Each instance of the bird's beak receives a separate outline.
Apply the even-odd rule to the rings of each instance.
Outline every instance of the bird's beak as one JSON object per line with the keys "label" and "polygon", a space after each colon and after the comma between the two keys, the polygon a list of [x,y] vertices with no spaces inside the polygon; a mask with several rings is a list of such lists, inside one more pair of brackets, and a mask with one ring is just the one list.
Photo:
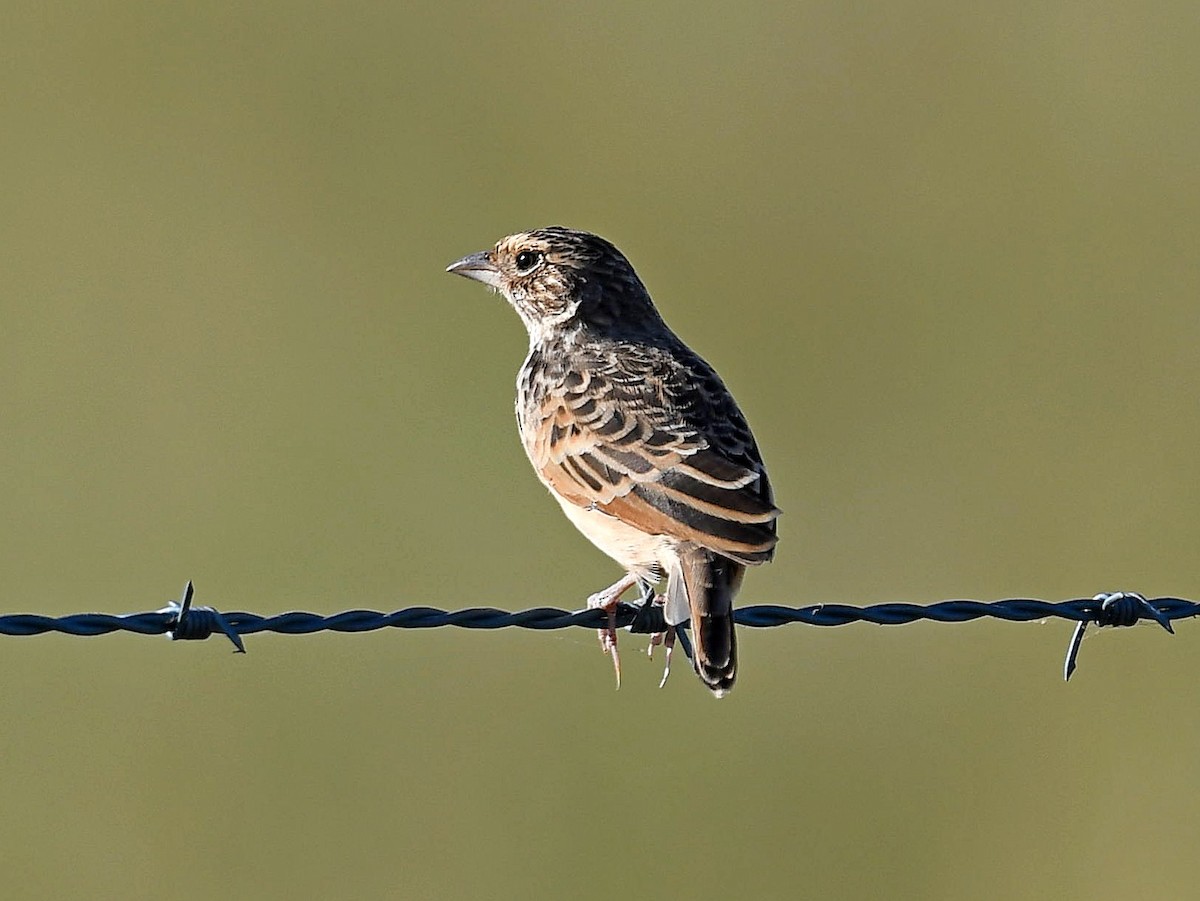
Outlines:
{"label": "bird's beak", "polygon": [[446,271],[455,274],[481,282],[495,289],[500,289],[500,274],[489,251],[481,251],[467,256],[454,262],[447,267]]}

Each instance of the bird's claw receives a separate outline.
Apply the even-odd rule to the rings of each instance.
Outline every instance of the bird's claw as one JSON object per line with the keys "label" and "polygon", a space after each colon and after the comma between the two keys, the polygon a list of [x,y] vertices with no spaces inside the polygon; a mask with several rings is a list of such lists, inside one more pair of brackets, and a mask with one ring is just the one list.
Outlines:
{"label": "bird's claw", "polygon": [[652,634],[650,638],[650,644],[647,650],[648,657],[653,658],[653,649],[661,644],[664,648],[664,670],[659,685],[660,689],[664,687],[669,677],[672,657],[675,643],[676,629],[672,626],[665,631]]}
{"label": "bird's claw", "polygon": [[609,628],[598,630],[598,634],[602,651],[611,657],[614,669],[617,691],[621,685],[621,665],[617,642],[617,636],[615,626],[615,613],[610,611],[609,616],[611,624]]}
{"label": "bird's claw", "polygon": [[610,591],[591,595],[588,599],[587,605],[589,609],[601,609],[606,612],[608,622],[607,627],[598,630],[598,636],[602,652],[610,656],[612,660],[616,682],[616,689],[620,690],[621,680],[621,667],[617,641],[616,622],[616,610],[618,603],[619,592],[615,597]]}

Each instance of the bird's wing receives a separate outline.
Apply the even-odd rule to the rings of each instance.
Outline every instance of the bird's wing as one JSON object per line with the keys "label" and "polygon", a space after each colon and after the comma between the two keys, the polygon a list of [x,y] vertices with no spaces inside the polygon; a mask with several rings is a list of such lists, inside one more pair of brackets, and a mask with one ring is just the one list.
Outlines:
{"label": "bird's wing", "polygon": [[697,357],[684,359],[629,348],[545,382],[529,396],[523,412],[526,450],[543,481],[559,495],[582,507],[598,509],[650,534],[664,534],[696,544],[743,563],[754,564],[770,560],[776,542],[775,521],[778,515],[764,468],[745,420],[717,375]]}

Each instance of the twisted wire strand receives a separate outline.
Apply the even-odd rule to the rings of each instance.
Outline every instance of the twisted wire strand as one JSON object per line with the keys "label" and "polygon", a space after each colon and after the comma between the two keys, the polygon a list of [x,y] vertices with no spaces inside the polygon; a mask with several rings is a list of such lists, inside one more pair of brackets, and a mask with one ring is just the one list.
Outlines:
{"label": "twisted wire strand", "polygon": [[[309,634],[323,631],[364,632],[388,628],[421,629],[451,626],[470,629],[489,630],[513,627],[537,630],[552,630],[573,627],[597,629],[607,624],[604,611],[593,609],[570,611],[549,607],[537,607],[515,612],[486,607],[468,608],[452,611],[420,605],[387,613],[359,608],[328,615],[297,610],[268,616],[241,611],[220,613],[209,607],[193,607],[185,619],[190,633],[172,636],[181,639],[199,639],[222,633],[221,619],[236,636],[270,632],[285,634]],[[1085,598],[1056,602],[1019,598],[991,602],[952,600],[926,605],[896,602],[870,605],[821,604],[795,608],[776,605],[746,606],[734,611],[737,624],[765,629],[795,623],[819,626],[840,626],[859,621],[881,625],[901,625],[923,620],[956,624],[986,617],[1018,622],[1055,618],[1105,625],[1131,625],[1106,620],[1097,599]],[[178,603],[158,611],[128,614],[81,613],[54,617],[36,614],[0,614],[0,635],[25,636],[54,632],[77,636],[95,636],[120,631],[149,635],[170,634],[181,626]],[[1200,615],[1200,603],[1170,596],[1144,600],[1158,615],[1143,612],[1136,619],[1162,623]],[[640,615],[644,620],[634,631],[658,631],[655,616],[623,602],[616,611],[617,627],[635,626]]]}
{"label": "twisted wire strand", "polygon": [[[195,590],[189,580],[180,599],[157,611],[121,615],[85,613],[54,617],[35,614],[0,615],[0,635],[25,636],[54,632],[78,636],[94,636],[118,631],[167,636],[181,640],[200,640],[223,633],[240,653],[245,651],[240,636],[263,632],[295,635],[327,631],[353,633],[389,628],[422,629],[450,626],[487,630],[513,627],[536,630],[550,630],[573,627],[598,629],[608,623],[604,611],[593,609],[570,611],[549,607],[537,607],[514,612],[485,607],[449,611],[420,605],[387,613],[362,608],[329,615],[294,610],[268,617],[246,612],[221,612],[212,607],[191,605]],[[735,622],[747,627],[767,628],[796,623],[819,626],[838,626],[858,622],[897,626],[921,620],[956,623],[987,617],[1016,622],[1058,618],[1077,622],[1064,666],[1065,679],[1074,671],[1079,647],[1088,624],[1129,626],[1148,619],[1172,633],[1171,621],[1200,615],[1200,603],[1176,597],[1147,598],[1132,592],[1117,592],[1058,602],[1019,598],[991,602],[952,600],[926,605],[897,602],[868,605],[820,604],[801,607],[762,605],[737,608]],[[640,606],[621,603],[616,610],[616,626],[644,633],[665,630],[662,608],[651,603]]]}
{"label": "twisted wire strand", "polygon": [[[157,611],[121,615],[85,613],[54,617],[35,614],[0,615],[0,635],[25,636],[54,632],[78,636],[95,636],[120,631],[149,635],[167,635],[176,640],[200,640],[222,633],[239,653],[245,651],[241,636],[262,632],[296,635],[325,631],[356,633],[390,628],[424,629],[448,626],[486,630],[514,627],[541,631],[575,627],[596,629],[608,625],[607,613],[598,609],[568,611],[547,606],[512,612],[485,607],[448,611],[432,607],[416,606],[387,613],[359,608],[329,615],[294,610],[268,617],[246,612],[222,612],[211,606],[193,606],[194,586],[189,580],[180,599]],[[1151,620],[1171,634],[1174,620],[1200,615],[1200,603],[1170,596],[1150,599],[1133,592],[1115,592],[1058,602],[1019,598],[996,601],[952,600],[926,605],[899,602],[868,605],[824,604],[796,607],[763,604],[736,609],[735,622],[747,627],[768,628],[794,623],[819,626],[839,626],[857,622],[896,626],[922,620],[956,624],[986,617],[1018,622],[1058,618],[1076,622],[1064,664],[1064,678],[1069,680],[1075,669],[1079,648],[1088,625],[1127,626]],[[620,603],[615,613],[616,625],[640,633],[662,632],[666,627],[661,605]]]}

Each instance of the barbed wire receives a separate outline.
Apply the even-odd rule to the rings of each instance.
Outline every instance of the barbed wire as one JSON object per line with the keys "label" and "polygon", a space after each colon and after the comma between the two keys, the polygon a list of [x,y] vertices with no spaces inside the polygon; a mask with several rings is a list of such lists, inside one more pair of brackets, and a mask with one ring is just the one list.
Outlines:
{"label": "barbed wire", "polygon": [[[34,614],[0,615],[0,635],[29,636],[54,632],[77,636],[95,636],[120,631],[149,635],[166,635],[176,640],[200,640],[223,634],[240,654],[246,651],[241,636],[263,632],[295,635],[327,631],[354,633],[390,628],[423,629],[448,626],[487,630],[513,627],[536,630],[552,630],[573,627],[597,629],[609,624],[607,613],[596,608],[568,611],[547,606],[513,612],[484,607],[449,611],[420,605],[389,613],[360,609],[325,615],[295,610],[268,617],[246,612],[222,612],[213,607],[193,605],[194,585],[189,580],[181,598],[156,611],[128,614],[81,613],[56,617]],[[840,626],[855,622],[897,626],[921,620],[958,624],[986,617],[1018,622],[1058,618],[1076,622],[1064,664],[1064,678],[1069,680],[1076,667],[1078,651],[1088,625],[1128,626],[1151,620],[1173,635],[1172,621],[1200,615],[1200,603],[1175,597],[1148,598],[1134,592],[1114,592],[1054,603],[1025,597],[997,601],[949,600],[928,605],[897,602],[868,605],[820,604],[798,607],[763,605],[740,607],[734,612],[737,624],[754,628],[770,628],[794,623],[818,626]],[[667,629],[661,605],[619,603],[616,612],[616,626],[638,633],[657,633]]]}

